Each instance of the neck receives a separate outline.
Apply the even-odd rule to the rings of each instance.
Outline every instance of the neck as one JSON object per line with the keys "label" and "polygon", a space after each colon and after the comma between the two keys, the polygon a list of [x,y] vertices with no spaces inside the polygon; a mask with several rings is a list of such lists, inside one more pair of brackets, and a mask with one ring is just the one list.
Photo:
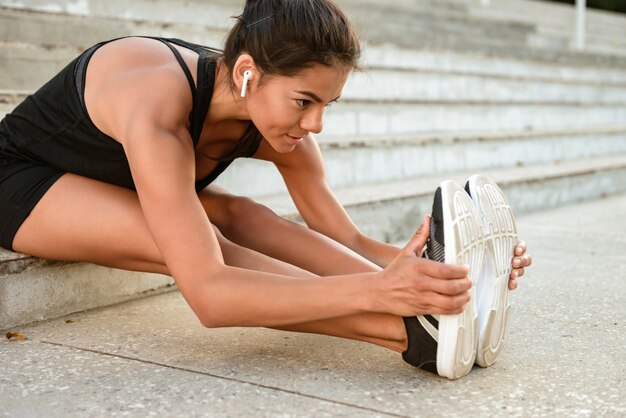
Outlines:
{"label": "neck", "polygon": [[223,63],[218,62],[217,67],[217,71],[212,98],[206,122],[213,124],[229,121],[249,121],[250,119],[246,106],[245,99],[240,96],[240,92],[233,90],[228,77],[228,70]]}

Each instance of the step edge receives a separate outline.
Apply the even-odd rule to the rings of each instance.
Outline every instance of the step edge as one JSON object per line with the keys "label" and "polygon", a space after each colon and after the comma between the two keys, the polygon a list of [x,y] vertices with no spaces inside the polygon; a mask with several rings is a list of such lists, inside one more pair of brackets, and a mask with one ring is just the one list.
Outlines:
{"label": "step edge", "polygon": [[[482,170],[481,173],[489,176],[502,185],[508,185],[544,181],[558,178],[579,176],[602,171],[610,171],[626,168],[626,154],[617,156],[585,158],[573,160],[557,164],[546,164],[500,169]],[[473,171],[455,172],[428,177],[420,177],[384,182],[357,187],[336,189],[335,193],[342,204],[346,208],[356,207],[377,202],[384,202],[432,194],[443,178],[458,179],[466,179],[477,172]],[[285,193],[278,195],[262,196],[255,198],[259,203],[266,204],[276,210],[278,214],[292,220],[301,218],[293,203]],[[403,193],[389,192],[401,188],[407,190]],[[362,198],[368,195],[375,195],[375,198]]]}

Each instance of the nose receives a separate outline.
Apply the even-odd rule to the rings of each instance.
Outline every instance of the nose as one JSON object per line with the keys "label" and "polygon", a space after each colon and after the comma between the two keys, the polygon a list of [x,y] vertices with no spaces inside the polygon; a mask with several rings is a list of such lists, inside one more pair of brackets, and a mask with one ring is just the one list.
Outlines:
{"label": "nose", "polygon": [[300,128],[305,131],[310,132],[314,134],[318,134],[322,131],[323,125],[323,111],[317,111],[309,113],[302,118],[300,122]]}

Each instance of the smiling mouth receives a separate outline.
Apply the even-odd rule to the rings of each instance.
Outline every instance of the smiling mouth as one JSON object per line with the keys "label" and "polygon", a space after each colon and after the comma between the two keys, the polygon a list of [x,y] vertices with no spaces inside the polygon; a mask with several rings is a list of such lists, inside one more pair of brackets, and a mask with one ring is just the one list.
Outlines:
{"label": "smiling mouth", "polygon": [[288,135],[290,134],[286,134],[287,136],[288,137],[293,141],[299,142],[300,141],[305,137],[303,136],[299,136],[299,137]]}

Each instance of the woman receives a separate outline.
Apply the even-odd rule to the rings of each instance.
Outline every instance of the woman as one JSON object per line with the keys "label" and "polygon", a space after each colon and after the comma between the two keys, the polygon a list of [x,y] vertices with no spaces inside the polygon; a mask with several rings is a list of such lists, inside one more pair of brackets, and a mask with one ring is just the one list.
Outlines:
{"label": "woman", "polygon": [[[320,151],[312,135],[321,132],[324,109],[338,98],[350,72],[358,66],[359,43],[345,16],[331,0],[250,0],[227,38],[224,53],[182,41],[133,37],[103,42],[87,50],[3,120],[0,129],[0,246],[47,259],[83,261],[119,268],[171,275],[201,323],[208,327],[256,326],[332,335],[375,343],[401,353],[407,350],[407,332],[401,317],[419,314],[458,314],[470,300],[467,266],[449,265],[419,258],[429,233],[426,226],[401,250],[362,235],[326,185]],[[210,184],[236,157],[245,156],[274,162],[309,229],[287,221],[249,199],[234,196]],[[512,289],[530,261],[521,243],[509,284]]]}

